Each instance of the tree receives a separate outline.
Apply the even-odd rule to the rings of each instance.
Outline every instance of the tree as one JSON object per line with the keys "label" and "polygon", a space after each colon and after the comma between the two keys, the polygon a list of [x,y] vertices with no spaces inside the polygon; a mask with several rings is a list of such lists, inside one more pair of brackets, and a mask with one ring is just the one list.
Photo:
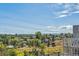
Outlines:
{"label": "tree", "polygon": [[41,42],[42,44],[41,40],[37,40],[37,46],[40,47]]}
{"label": "tree", "polygon": [[15,52],[17,57],[18,56],[24,56],[24,52],[20,51],[16,49]]}
{"label": "tree", "polygon": [[37,31],[39,32],[35,32],[35,33],[37,39],[41,39],[42,37],[42,36],[41,32]]}
{"label": "tree", "polygon": [[11,56],[24,56],[24,54],[21,50],[20,52],[18,49],[11,48],[13,49],[9,49],[6,51],[6,55]]}
{"label": "tree", "polygon": [[16,52],[15,49],[7,49],[6,54],[8,56],[16,56]]}
{"label": "tree", "polygon": [[6,48],[4,44],[1,42],[0,43],[0,55],[3,55],[4,53],[5,48]]}
{"label": "tree", "polygon": [[26,49],[22,52],[24,52],[24,56],[28,56],[29,55],[29,51]]}
{"label": "tree", "polygon": [[58,37],[55,37],[55,40],[60,40],[62,38]]}
{"label": "tree", "polygon": [[44,52],[45,44],[43,43],[41,44],[40,45],[41,51],[41,55],[42,55],[46,54]]}
{"label": "tree", "polygon": [[67,33],[66,32],[65,37],[70,38],[72,37],[72,34],[71,33]]}

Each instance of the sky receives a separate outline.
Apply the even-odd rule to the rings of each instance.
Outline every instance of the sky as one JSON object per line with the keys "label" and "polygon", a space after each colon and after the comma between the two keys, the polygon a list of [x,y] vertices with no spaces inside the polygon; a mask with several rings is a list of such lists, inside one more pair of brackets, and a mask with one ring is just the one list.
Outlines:
{"label": "sky", "polygon": [[28,3],[24,4],[23,2],[23,4],[19,3],[9,3],[9,4],[7,3],[3,4],[5,3],[0,3],[0,34],[16,34],[14,33],[21,34],[31,34],[36,32],[39,31],[43,33],[68,33],[68,32],[72,33],[73,25],[79,25],[79,4],[77,3],[53,3],[49,4],[45,3],[36,3],[38,4],[30,3],[32,4]]}

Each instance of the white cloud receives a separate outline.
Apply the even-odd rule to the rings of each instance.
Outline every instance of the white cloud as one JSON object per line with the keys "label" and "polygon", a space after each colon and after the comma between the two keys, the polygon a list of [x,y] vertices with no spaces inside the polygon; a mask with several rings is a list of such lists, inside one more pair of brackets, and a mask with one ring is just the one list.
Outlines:
{"label": "white cloud", "polygon": [[[62,10],[59,10],[59,8],[56,12],[55,10],[54,12],[56,16],[56,18],[60,18],[70,16],[77,13],[78,15],[79,11],[79,4],[77,3],[65,3],[60,5],[64,6],[63,7],[63,8],[60,6]],[[59,6],[59,4],[56,5]]]}
{"label": "white cloud", "polygon": [[66,15],[65,13],[64,15],[60,15],[56,18],[60,18],[68,16]]}
{"label": "white cloud", "polygon": [[79,11],[74,11],[76,12],[72,12],[75,13],[79,13]]}
{"label": "white cloud", "polygon": [[72,29],[72,25],[64,25],[66,26],[62,26],[58,27],[61,29],[70,30]]}
{"label": "white cloud", "polygon": [[70,13],[69,12],[68,10],[64,10],[60,12],[64,14],[66,13]]}
{"label": "white cloud", "polygon": [[58,27],[55,26],[47,26],[48,29],[54,29]]}
{"label": "white cloud", "polygon": [[51,26],[47,26],[47,29],[50,31],[61,33],[68,33],[68,32],[72,33],[72,25],[68,25],[58,26],[53,26],[49,25]]}

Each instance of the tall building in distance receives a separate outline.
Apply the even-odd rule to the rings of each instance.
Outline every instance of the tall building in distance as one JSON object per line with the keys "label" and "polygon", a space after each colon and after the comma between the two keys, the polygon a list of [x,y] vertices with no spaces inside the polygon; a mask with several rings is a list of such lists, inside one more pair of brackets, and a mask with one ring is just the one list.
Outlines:
{"label": "tall building in distance", "polygon": [[63,43],[64,47],[64,55],[71,56],[79,56],[79,25],[73,25],[73,37],[71,38],[64,38],[64,43],[63,41],[64,45]]}
{"label": "tall building in distance", "polygon": [[79,25],[73,25],[73,38],[79,38]]}
{"label": "tall building in distance", "polygon": [[73,28],[73,32],[72,45],[72,55],[77,56],[79,56],[79,25],[74,25]]}

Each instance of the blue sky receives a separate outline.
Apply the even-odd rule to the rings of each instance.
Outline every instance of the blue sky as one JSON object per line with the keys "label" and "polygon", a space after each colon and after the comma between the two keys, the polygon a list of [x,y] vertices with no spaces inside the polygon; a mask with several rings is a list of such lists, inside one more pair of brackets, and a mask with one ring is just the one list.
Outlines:
{"label": "blue sky", "polygon": [[7,33],[11,34],[15,33],[22,34],[28,34],[33,33],[37,31],[41,31],[43,33],[65,33],[69,32],[72,33],[72,26],[74,25],[78,25],[79,23],[79,4],[75,3],[77,4],[70,4],[66,3],[68,4],[59,3],[53,4],[54,3],[50,4],[26,4],[28,3],[24,4],[20,4],[16,3],[18,4],[0,4],[0,33]]}

